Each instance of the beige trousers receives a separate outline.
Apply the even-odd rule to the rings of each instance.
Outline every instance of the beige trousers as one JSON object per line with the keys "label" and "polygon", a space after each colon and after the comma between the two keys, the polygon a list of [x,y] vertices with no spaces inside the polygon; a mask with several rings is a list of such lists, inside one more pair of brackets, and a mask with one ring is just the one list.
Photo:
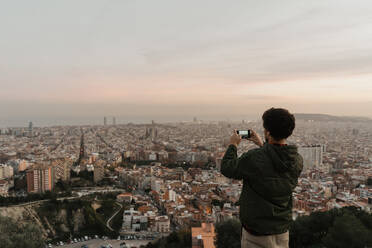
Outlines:
{"label": "beige trousers", "polygon": [[263,236],[255,236],[249,233],[243,228],[242,229],[241,248],[289,248],[289,232],[284,233],[282,234]]}

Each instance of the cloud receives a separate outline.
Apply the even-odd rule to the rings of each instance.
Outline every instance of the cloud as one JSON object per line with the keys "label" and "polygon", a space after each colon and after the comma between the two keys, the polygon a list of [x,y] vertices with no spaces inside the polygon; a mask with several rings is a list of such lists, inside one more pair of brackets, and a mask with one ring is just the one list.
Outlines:
{"label": "cloud", "polygon": [[[364,1],[331,0],[307,2],[290,0],[265,2],[249,1],[189,1],[185,2],[159,1],[152,3],[145,1],[120,1],[110,4],[94,0],[90,1],[61,2],[56,5],[35,0],[32,4],[19,5],[8,3],[0,11],[0,28],[3,32],[0,42],[0,97],[12,108],[19,109],[16,103],[20,101],[50,104],[83,106],[91,112],[96,108],[105,111],[104,104],[113,104],[118,111],[123,104],[135,108],[139,104],[151,108],[156,105],[160,111],[147,111],[147,107],[138,107],[136,113],[145,115],[151,113],[179,114],[179,109],[164,107],[168,104],[203,114],[220,112],[222,117],[232,107],[236,113],[243,113],[246,105],[255,106],[250,110],[259,111],[271,104],[284,104],[308,108],[306,104],[327,103],[330,110],[341,111],[334,103],[359,102],[361,113],[366,113],[363,103],[369,99],[371,91],[372,39],[371,3]],[[73,108],[61,108],[60,114],[76,114],[79,110]],[[38,106],[29,111],[47,115]],[[92,104],[91,109],[85,104]]]}

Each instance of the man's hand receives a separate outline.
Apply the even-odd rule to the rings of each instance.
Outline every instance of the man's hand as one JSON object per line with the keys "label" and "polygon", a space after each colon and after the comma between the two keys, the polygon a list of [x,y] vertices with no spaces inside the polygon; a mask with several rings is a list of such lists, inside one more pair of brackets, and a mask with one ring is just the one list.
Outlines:
{"label": "man's hand", "polygon": [[234,130],[233,133],[230,138],[230,144],[231,144],[237,147],[240,143],[242,139],[240,135],[237,134],[237,130]]}
{"label": "man's hand", "polygon": [[251,130],[251,136],[248,140],[252,141],[254,143],[260,147],[264,146],[263,145],[262,139],[261,138],[255,131]]}

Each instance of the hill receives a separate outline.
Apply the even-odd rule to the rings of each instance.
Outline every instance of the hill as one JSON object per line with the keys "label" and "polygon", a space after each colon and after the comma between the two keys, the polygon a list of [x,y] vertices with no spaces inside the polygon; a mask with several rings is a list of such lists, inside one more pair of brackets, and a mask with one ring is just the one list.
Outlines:
{"label": "hill", "polygon": [[[121,222],[117,223],[116,218],[112,221],[112,227],[117,230],[111,231],[106,225],[107,220],[120,208],[115,202],[116,194],[96,194],[75,199],[59,201],[55,199],[42,201],[26,204],[4,207],[0,207],[0,217],[6,218],[10,218],[16,222],[24,225],[33,224],[41,233],[40,237],[44,240],[52,241],[55,240],[61,240],[65,241],[73,237],[80,237],[85,235],[92,236],[96,235],[113,237],[117,237],[118,231],[121,227]],[[118,216],[120,222],[123,218]]]}
{"label": "hill", "polygon": [[306,120],[311,121],[309,120],[316,121],[328,121],[347,122],[371,122],[372,124],[372,119],[366,117],[352,116],[336,116],[324,114],[309,114],[301,113],[297,113],[295,114],[294,114],[296,119],[299,120]]}

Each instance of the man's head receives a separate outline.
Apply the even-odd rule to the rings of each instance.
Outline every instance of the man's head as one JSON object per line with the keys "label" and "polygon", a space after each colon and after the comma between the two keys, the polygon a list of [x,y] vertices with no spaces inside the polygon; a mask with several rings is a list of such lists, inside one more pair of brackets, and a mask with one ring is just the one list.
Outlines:
{"label": "man's head", "polygon": [[271,138],[275,141],[281,141],[287,139],[292,133],[295,127],[295,118],[288,110],[280,108],[271,108],[264,112],[262,118],[263,122],[263,126],[265,130],[265,138],[267,143]]}

